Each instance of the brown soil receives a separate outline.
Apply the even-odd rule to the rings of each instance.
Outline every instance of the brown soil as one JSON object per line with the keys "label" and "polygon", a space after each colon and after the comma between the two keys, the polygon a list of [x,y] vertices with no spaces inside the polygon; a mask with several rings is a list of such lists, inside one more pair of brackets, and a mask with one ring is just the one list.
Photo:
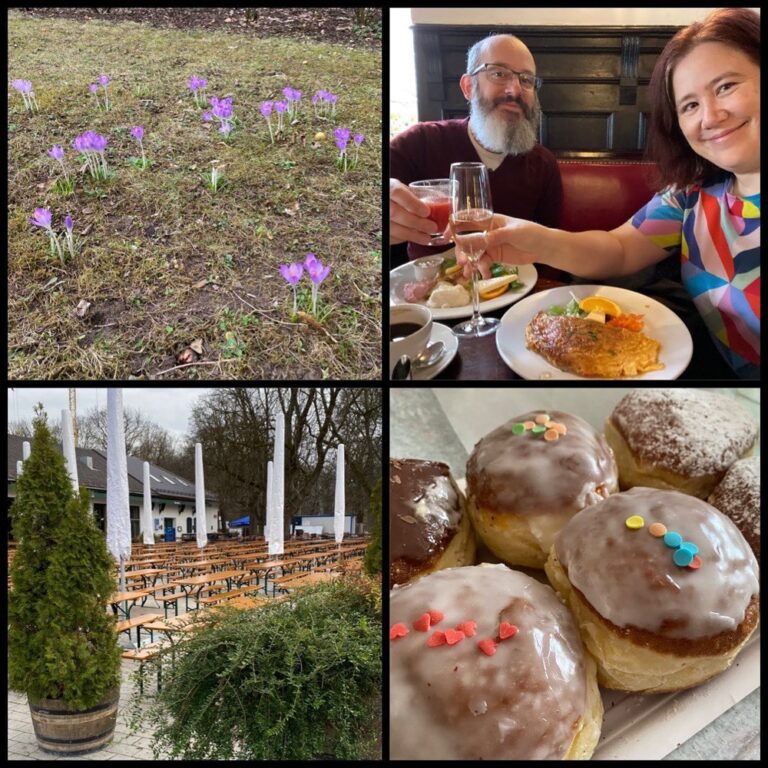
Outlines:
{"label": "brown soil", "polygon": [[61,17],[85,21],[96,19],[103,21],[132,21],[162,28],[220,30],[242,33],[247,30],[259,37],[283,36],[297,38],[309,38],[316,41],[339,44],[351,47],[381,48],[382,8],[255,8],[251,9],[219,8],[20,8],[33,17]]}

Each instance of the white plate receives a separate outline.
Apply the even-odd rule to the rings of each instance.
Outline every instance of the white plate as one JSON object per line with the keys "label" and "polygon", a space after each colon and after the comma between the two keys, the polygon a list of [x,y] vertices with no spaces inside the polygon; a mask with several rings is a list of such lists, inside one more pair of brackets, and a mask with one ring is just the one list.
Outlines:
{"label": "white plate", "polygon": [[412,368],[412,374],[413,380],[426,380],[431,379],[445,369],[451,362],[458,351],[459,341],[450,328],[442,324],[433,322],[432,330],[429,342],[442,341],[445,346],[443,354],[435,363],[426,368]]}
{"label": "white plate", "polygon": [[588,285],[573,285],[546,290],[529,297],[505,313],[496,334],[496,344],[500,355],[506,364],[524,379],[533,380],[570,379],[593,380],[563,371],[549,364],[543,357],[527,348],[525,336],[526,327],[535,314],[554,305],[565,306],[571,299],[571,292],[579,299],[594,295],[601,296],[613,300],[627,313],[643,314],[645,323],[643,333],[662,344],[658,359],[666,366],[661,370],[648,372],[637,377],[628,378],[665,380],[678,378],[685,370],[690,362],[693,350],[692,338],[686,326],[676,314],[659,302],[636,292],[608,286]]}
{"label": "white plate", "polygon": [[[520,288],[511,290],[494,299],[480,302],[479,307],[481,314],[490,312],[509,305],[522,298],[532,290],[537,278],[537,270],[531,265],[519,265],[518,270],[518,278],[524,285]],[[407,263],[400,266],[390,272],[390,305],[408,303],[403,294],[403,289],[406,283],[418,281],[415,270],[411,263]],[[468,305],[450,308],[430,308],[434,320],[455,319],[472,316],[472,306],[471,301]],[[445,257],[453,256],[456,250],[452,248],[438,255]],[[426,301],[414,302],[426,305]]]}

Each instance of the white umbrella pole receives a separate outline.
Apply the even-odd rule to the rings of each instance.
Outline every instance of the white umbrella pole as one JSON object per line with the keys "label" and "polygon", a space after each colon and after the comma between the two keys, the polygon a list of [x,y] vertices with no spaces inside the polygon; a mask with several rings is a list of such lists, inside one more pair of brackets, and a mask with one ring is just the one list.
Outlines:
{"label": "white umbrella pole", "polygon": [[77,494],[79,490],[78,485],[78,478],[75,446],[73,429],[70,410],[66,409],[62,409],[61,413],[62,417],[62,447],[67,469],[73,488],[74,493]]}
{"label": "white umbrella pole", "polygon": [[143,523],[144,533],[143,540],[145,545],[154,545],[154,539],[151,496],[150,471],[150,467],[149,463],[145,461],[143,465]]}
{"label": "white umbrella pole", "polygon": [[196,538],[198,547],[201,548],[205,547],[207,543],[207,527],[205,509],[205,497],[203,468],[202,445],[196,442],[195,449],[195,481],[196,503]]}
{"label": "white umbrella pole", "polygon": [[272,539],[273,518],[274,514],[273,509],[273,462],[269,460],[267,467],[267,487],[266,510],[266,521],[264,531],[265,540],[268,542]]}
{"label": "white umbrella pole", "polygon": [[336,543],[339,547],[342,542],[344,533],[345,511],[345,499],[344,486],[345,482],[344,471],[344,445],[340,444],[337,449],[336,468],[335,503],[334,514],[334,534]]}
{"label": "white umbrella pole", "polygon": [[120,565],[120,592],[125,590],[124,560],[131,554],[131,538],[128,479],[123,414],[122,389],[110,388],[107,393],[107,548]]}

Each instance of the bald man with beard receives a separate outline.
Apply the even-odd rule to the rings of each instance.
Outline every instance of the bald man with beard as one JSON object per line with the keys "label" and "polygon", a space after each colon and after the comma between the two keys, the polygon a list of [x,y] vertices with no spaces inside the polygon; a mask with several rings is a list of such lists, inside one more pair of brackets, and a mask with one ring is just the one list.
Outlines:
{"label": "bald man with beard", "polygon": [[482,162],[488,167],[494,211],[555,227],[559,224],[562,186],[556,159],[550,151],[537,143],[537,130],[541,112],[537,94],[540,81],[536,76],[535,64],[529,49],[513,35],[494,35],[479,41],[467,53],[467,71],[460,79],[461,90],[470,105],[470,118],[418,123],[394,137],[390,143],[390,246],[408,242],[408,257],[412,259],[442,250],[427,245],[436,226],[428,218],[429,208],[408,190],[408,184],[417,180],[449,177],[450,165],[455,162]]}

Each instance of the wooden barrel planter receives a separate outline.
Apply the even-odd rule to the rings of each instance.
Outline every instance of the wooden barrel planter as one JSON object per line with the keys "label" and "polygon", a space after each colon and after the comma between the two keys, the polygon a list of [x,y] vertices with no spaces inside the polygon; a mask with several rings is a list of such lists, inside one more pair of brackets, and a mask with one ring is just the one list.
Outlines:
{"label": "wooden barrel planter", "polygon": [[81,754],[98,750],[111,742],[116,723],[119,692],[119,686],[109,692],[99,704],[85,711],[70,710],[61,700],[41,699],[32,699],[28,700],[38,745],[44,751],[62,754]]}

